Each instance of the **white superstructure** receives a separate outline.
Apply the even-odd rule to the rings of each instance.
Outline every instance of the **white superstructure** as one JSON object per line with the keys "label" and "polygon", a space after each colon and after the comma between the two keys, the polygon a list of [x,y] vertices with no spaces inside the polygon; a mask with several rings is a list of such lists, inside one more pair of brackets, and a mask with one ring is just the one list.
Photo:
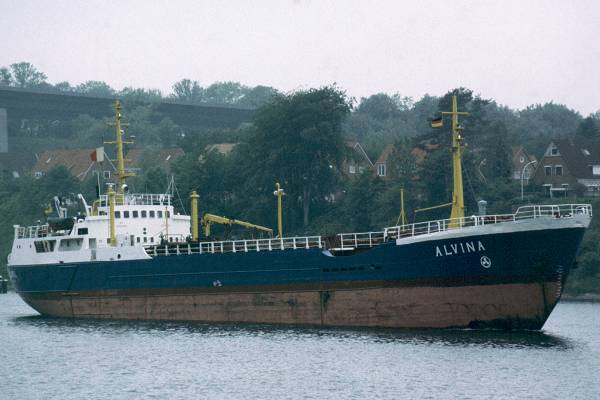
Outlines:
{"label": "white superstructure", "polygon": [[115,207],[115,222],[117,247],[110,247],[110,225],[108,195],[103,195],[90,206],[83,201],[85,212],[75,217],[62,219],[67,227],[60,229],[47,224],[27,227],[15,226],[15,238],[9,260],[10,265],[22,265],[64,263],[101,260],[122,260],[147,257],[144,247],[165,243],[183,243],[190,237],[190,216],[175,213],[172,203],[172,196],[168,194],[124,194],[117,196]]}

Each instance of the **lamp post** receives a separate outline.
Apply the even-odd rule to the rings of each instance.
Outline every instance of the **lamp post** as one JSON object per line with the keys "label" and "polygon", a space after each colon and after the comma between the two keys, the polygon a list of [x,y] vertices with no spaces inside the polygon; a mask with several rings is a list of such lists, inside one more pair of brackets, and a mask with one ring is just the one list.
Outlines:
{"label": "lamp post", "polygon": [[534,164],[538,162],[535,160],[534,160],[530,162],[524,165],[524,166],[521,173],[521,200],[525,199],[524,198],[524,183],[523,185],[524,177],[524,173],[528,166]]}
{"label": "lamp post", "polygon": [[278,234],[280,239],[281,239],[283,234],[282,229],[282,196],[285,195],[284,190],[281,188],[279,183],[276,183],[276,190],[272,193],[277,197],[278,211]]}

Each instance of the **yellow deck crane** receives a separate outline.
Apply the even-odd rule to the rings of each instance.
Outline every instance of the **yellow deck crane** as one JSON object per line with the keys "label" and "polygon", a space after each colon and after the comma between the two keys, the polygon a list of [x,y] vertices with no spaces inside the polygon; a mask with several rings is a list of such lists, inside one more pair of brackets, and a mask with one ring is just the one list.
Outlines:
{"label": "yellow deck crane", "polygon": [[238,225],[244,227],[248,229],[253,229],[267,233],[272,237],[273,229],[247,222],[229,218],[207,213],[205,213],[202,218],[202,224],[204,228],[205,237],[209,238],[211,235],[211,228],[212,224],[219,224],[231,227],[234,225]]}

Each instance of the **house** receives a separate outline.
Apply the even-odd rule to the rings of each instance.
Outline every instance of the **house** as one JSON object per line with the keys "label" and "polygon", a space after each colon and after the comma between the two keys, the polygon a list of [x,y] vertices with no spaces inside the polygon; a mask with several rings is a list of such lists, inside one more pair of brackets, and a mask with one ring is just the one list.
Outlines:
{"label": "house", "polygon": [[374,166],[375,170],[375,174],[383,179],[389,179],[390,173],[390,165],[391,161],[390,159],[395,149],[394,144],[389,144],[384,147],[382,152],[376,162]]}
{"label": "house", "polygon": [[534,173],[533,182],[544,187],[548,194],[552,197],[558,195],[565,196],[570,192],[575,191],[579,185],[585,196],[600,196],[600,142],[577,138],[553,140],[548,146]]}
{"label": "house", "polygon": [[351,177],[373,168],[373,163],[359,142],[348,140],[344,142],[345,148],[344,160],[342,164],[342,173],[347,176]]}
{"label": "house", "polygon": [[155,149],[149,149],[135,148],[130,150],[127,154],[126,158],[128,161],[127,169],[134,172],[139,173],[141,172],[143,166],[148,164],[150,159],[152,166],[156,166],[168,172],[176,159],[184,155],[184,151],[179,147],[169,147],[171,148]]}
{"label": "house", "polygon": [[535,165],[536,157],[528,153],[523,146],[515,146],[511,148],[512,152],[512,173],[511,175],[513,180],[519,180],[524,179],[524,183],[527,184],[532,174],[535,169]]}
{"label": "house", "polygon": [[116,169],[113,163],[106,157],[104,162],[97,162],[92,160],[92,155],[96,149],[60,149],[58,150],[51,150],[45,151],[39,155],[36,155],[37,160],[32,169],[33,175],[37,178],[44,176],[54,167],[63,166],[67,168],[71,174],[80,180],[83,180],[92,175],[100,174],[105,179],[110,179]]}
{"label": "house", "polygon": [[204,151],[198,157],[198,161],[202,163],[205,159],[208,154],[214,152],[226,156],[230,155],[233,150],[239,143],[215,143],[213,144],[209,144],[204,147]]}
{"label": "house", "polygon": [[[414,147],[404,156],[400,155],[396,157],[394,162],[394,154],[396,149],[395,145],[391,144],[386,145],[374,165],[374,174],[385,180],[389,180],[396,174],[407,174],[413,178],[416,178],[417,167],[424,161],[428,154],[437,149],[440,145],[429,140],[425,140],[420,142]],[[393,165],[395,162],[401,165]]]}

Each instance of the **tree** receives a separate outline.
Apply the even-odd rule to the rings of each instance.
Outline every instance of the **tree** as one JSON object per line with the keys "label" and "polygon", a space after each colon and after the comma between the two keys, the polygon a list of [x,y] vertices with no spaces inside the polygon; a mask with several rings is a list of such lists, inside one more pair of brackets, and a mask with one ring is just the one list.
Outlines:
{"label": "tree", "polygon": [[0,85],[9,86],[13,85],[13,81],[12,74],[9,69],[5,67],[1,67],[0,70]]}
{"label": "tree", "polygon": [[243,98],[248,89],[249,88],[238,82],[227,81],[229,82],[218,82],[211,85],[205,89],[204,94],[205,101],[208,103],[217,104],[236,104]]}
{"label": "tree", "polygon": [[598,123],[592,116],[588,116],[580,122],[576,130],[575,135],[588,139],[597,139],[600,135],[600,127]]}
{"label": "tree", "polygon": [[197,81],[192,81],[189,79],[183,79],[172,85],[173,93],[171,97],[175,99],[192,103],[201,103],[204,99],[204,89],[199,85]]}
{"label": "tree", "polygon": [[60,82],[54,85],[53,86],[54,90],[56,90],[60,92],[71,92],[75,91],[75,88],[71,86],[69,82],[65,81],[64,82]]}
{"label": "tree", "polygon": [[386,94],[382,93],[378,93],[367,98],[362,98],[356,112],[366,114],[375,120],[381,121],[398,116],[400,111],[398,105],[394,99]]}
{"label": "tree", "polygon": [[31,64],[27,62],[21,62],[19,63],[15,63],[10,66],[12,73],[12,75],[15,86],[22,88],[30,88],[38,86],[46,82],[47,76],[43,73],[39,71]]}
{"label": "tree", "polygon": [[249,107],[256,108],[272,100],[274,96],[280,93],[275,89],[268,86],[260,86],[260,85],[248,90],[247,90],[243,96],[238,102],[237,104]]}
{"label": "tree", "polygon": [[91,80],[80,84],[75,87],[76,92],[93,96],[108,97],[113,97],[116,91],[106,83],[102,81],[97,81]]}
{"label": "tree", "polygon": [[488,130],[492,136],[486,150],[486,165],[488,173],[488,177],[508,181],[510,177],[512,167],[511,162],[511,151],[507,141],[507,130],[503,123],[497,121],[492,123]]}
{"label": "tree", "polygon": [[288,193],[288,199],[300,199],[303,226],[307,227],[310,220],[311,203],[319,201],[332,192],[336,176],[335,171],[341,168],[343,149],[343,140],[341,134],[341,123],[350,110],[349,100],[344,92],[335,87],[324,87],[305,91],[300,91],[290,95],[279,95],[271,102],[258,109],[254,118],[255,131],[249,141],[247,171],[249,171],[248,181],[259,179],[253,186],[261,188],[265,193],[272,190],[275,180],[281,182]]}
{"label": "tree", "polygon": [[137,102],[146,102],[153,103],[162,101],[162,94],[160,90],[156,89],[148,89],[127,87],[120,91],[117,95],[121,98],[126,101]]}

